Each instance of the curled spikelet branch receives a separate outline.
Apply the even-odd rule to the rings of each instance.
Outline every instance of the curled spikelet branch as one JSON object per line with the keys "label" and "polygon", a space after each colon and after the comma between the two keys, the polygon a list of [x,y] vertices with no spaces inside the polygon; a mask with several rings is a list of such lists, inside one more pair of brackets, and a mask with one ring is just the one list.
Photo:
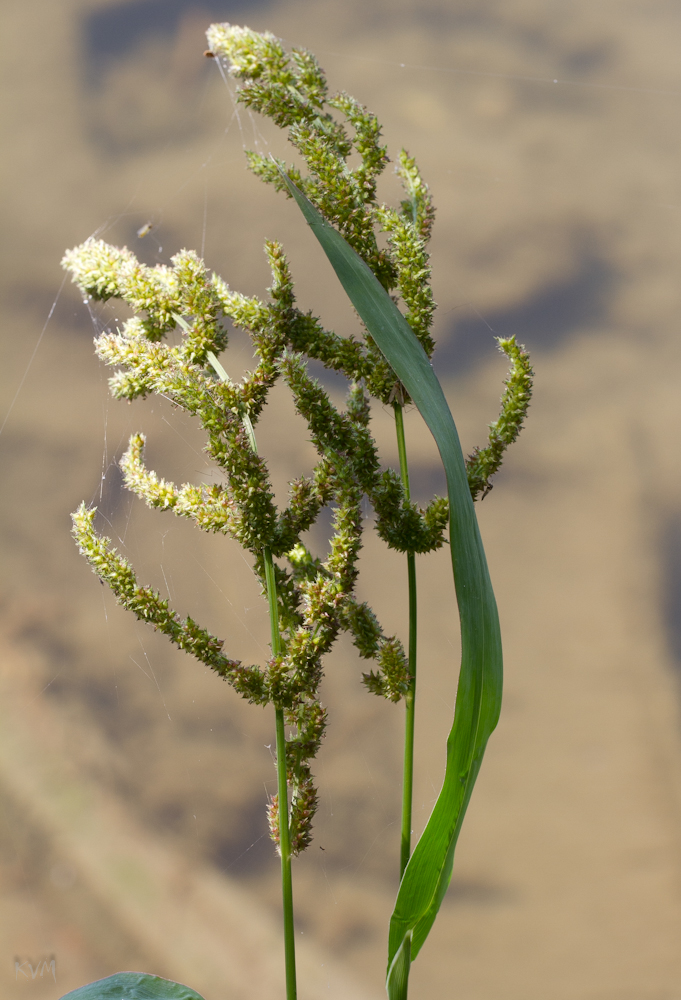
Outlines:
{"label": "curled spikelet branch", "polygon": [[385,636],[376,616],[366,603],[360,603],[350,596],[344,603],[342,613],[342,621],[345,629],[352,635],[354,644],[362,657],[376,661],[376,669],[363,674],[363,682],[370,692],[398,702],[407,693],[409,681],[408,661],[402,644],[395,636]]}
{"label": "curled spikelet branch", "polygon": [[94,528],[95,508],[89,509],[83,503],[72,516],[74,537],[81,553],[87,560],[98,577],[109,585],[118,603],[134,613],[136,617],[166,635],[179,648],[188,652],[232,684],[236,690],[252,702],[264,703],[265,686],[262,672],[256,667],[245,667],[238,661],[227,658],[222,652],[223,642],[201,627],[189,617],[182,619],[169,607],[169,603],[151,588],[139,586],[134,571],[129,562],[116,551],[109,539],[99,535]]}
{"label": "curled spikelet branch", "polygon": [[191,518],[202,530],[238,534],[240,525],[239,513],[226,490],[218,484],[199,486],[188,484],[177,487],[147,468],[143,461],[144,435],[137,434],[132,436],[127,450],[120,461],[124,484],[150,507],[162,510],[171,510],[179,516]]}
{"label": "curled spikelet branch", "polygon": [[489,444],[483,448],[475,448],[466,462],[469,485],[473,499],[484,498],[492,488],[491,478],[501,466],[506,448],[516,440],[521,430],[530,404],[534,372],[531,366],[529,356],[523,345],[518,345],[514,336],[507,339],[498,338],[499,348],[509,359],[511,363],[508,377],[505,382],[506,389],[502,398],[500,417],[489,427]]}
{"label": "curled spikelet branch", "polygon": [[376,512],[376,531],[389,547],[402,552],[425,553],[439,549],[445,543],[445,534],[448,527],[449,507],[447,498],[435,497],[425,509],[406,499],[400,479],[393,469],[384,470],[368,494]]}

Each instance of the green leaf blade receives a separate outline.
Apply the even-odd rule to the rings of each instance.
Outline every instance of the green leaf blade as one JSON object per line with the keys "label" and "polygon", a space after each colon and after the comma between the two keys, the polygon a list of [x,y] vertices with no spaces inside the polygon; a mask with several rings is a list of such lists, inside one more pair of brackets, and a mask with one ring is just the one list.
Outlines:
{"label": "green leaf blade", "polygon": [[417,955],[433,924],[451,877],[456,842],[489,737],[499,718],[502,690],[502,653],[498,614],[469,487],[457,430],[446,399],[426,354],[403,315],[367,265],[332,226],[328,224],[285,174],[287,186],[324,250],[339,279],[365,326],[415,403],[435,439],[445,469],[450,507],[450,547],[461,628],[462,657],[453,726],[447,742],[447,758],[444,782],[433,812],[404,872],[390,926],[387,988],[391,1000],[405,997],[409,960]]}
{"label": "green leaf blade", "polygon": [[135,972],[122,972],[88,984],[64,995],[60,1000],[204,1000],[199,994],[187,986],[153,975]]}

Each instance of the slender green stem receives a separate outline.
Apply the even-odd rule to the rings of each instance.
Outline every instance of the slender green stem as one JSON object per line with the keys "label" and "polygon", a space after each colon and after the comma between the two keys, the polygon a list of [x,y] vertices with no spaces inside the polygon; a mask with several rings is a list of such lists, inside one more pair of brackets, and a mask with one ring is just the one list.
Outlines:
{"label": "slender green stem", "polygon": [[276,709],[276,730],[279,824],[281,862],[282,895],[284,927],[286,995],[287,1000],[296,1000],[297,994],[295,940],[290,843],[288,816],[288,799],[285,761],[286,745],[283,709]]}
{"label": "slender green stem", "polygon": [[[286,770],[286,746],[284,710],[277,706],[275,710],[276,728],[276,757],[278,788],[279,834],[279,846],[281,858],[282,893],[284,927],[286,993],[287,1000],[297,1000],[295,944],[291,865],[291,854],[288,809],[288,794]],[[264,547],[263,553],[271,626],[271,642],[273,657],[281,654],[281,648],[275,574],[271,551]]]}
{"label": "slender green stem", "polygon": [[[417,653],[417,601],[415,555],[411,551],[407,556],[409,620],[408,657],[410,679],[409,688],[405,698],[406,706],[401,841],[400,864],[400,879],[403,874],[410,857],[411,849],[413,783],[414,733],[416,681]],[[406,499],[410,500],[410,489],[403,414],[403,406],[395,402],[394,407],[401,478]]]}
{"label": "slender green stem", "polygon": [[407,553],[407,560],[409,599],[409,635],[408,658],[410,678],[409,689],[405,697],[406,710],[405,719],[405,736],[403,782],[402,829],[401,842],[400,879],[403,874],[411,854],[414,743],[416,676],[416,644],[417,630],[415,553]]}
{"label": "slender green stem", "polygon": [[[296,1000],[297,994],[294,920],[293,911],[290,834],[288,812],[288,793],[286,769],[286,745],[284,713],[283,708],[275,706],[276,742],[276,757],[278,788],[279,848],[281,857],[282,895],[284,930],[286,993],[287,1000]],[[273,658],[281,654],[281,643],[275,571],[271,552],[268,547],[263,547],[263,556],[271,629],[271,645]],[[241,417],[252,451],[258,453],[257,444],[253,426],[249,415],[246,411]],[[230,378],[215,355],[209,351],[208,359],[220,379],[228,383]]]}

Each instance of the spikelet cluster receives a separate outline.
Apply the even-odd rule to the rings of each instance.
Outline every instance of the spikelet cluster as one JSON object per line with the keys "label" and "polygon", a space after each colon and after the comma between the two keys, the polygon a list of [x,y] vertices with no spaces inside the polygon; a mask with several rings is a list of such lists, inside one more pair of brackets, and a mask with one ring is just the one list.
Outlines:
{"label": "spikelet cluster", "polygon": [[[226,23],[212,25],[207,33],[210,53],[224,61],[230,75],[238,81],[237,100],[266,116],[287,131],[288,140],[304,160],[308,173],[303,175],[297,167],[253,151],[247,152],[249,167],[260,178],[291,197],[281,174],[284,170],[322,215],[341,232],[389,292],[403,301],[405,317],[430,358],[435,347],[431,332],[435,304],[430,283],[431,270],[427,248],[435,216],[432,197],[413,157],[402,148],[394,165],[405,194],[397,210],[378,201],[376,180],[390,161],[376,116],[343,91],[330,96],[324,72],[311,52],[293,48],[289,55],[275,36]],[[389,471],[367,490],[376,512],[378,534],[394,549],[424,553],[442,546],[448,519],[448,500],[438,497],[423,511],[404,499],[400,478]],[[472,499],[483,498],[491,488],[491,477],[500,467],[505,449],[518,437],[532,392],[532,373],[526,351],[511,338],[498,343],[512,363],[499,419],[491,426],[488,446],[476,449],[466,462]],[[410,398],[364,328],[362,345],[323,331],[312,317],[305,318],[316,333],[303,348],[314,358],[351,379],[363,378],[369,393],[385,404],[405,405]],[[387,249],[379,248],[379,233],[387,234]],[[352,154],[359,154],[360,164],[352,167],[348,161]]]}
{"label": "spikelet cluster", "polygon": [[[375,508],[377,534],[391,547],[403,552],[429,552],[444,545],[449,515],[447,498],[437,497],[424,509],[408,500],[395,470],[382,470],[370,426],[370,399],[402,407],[410,398],[364,327],[357,337],[341,337],[297,306],[288,262],[280,243],[264,245],[273,278],[267,300],[234,291],[192,251],[181,250],[167,266],[146,267],[129,251],[92,238],[64,255],[63,264],[84,294],[96,300],[120,299],[135,313],[120,329],[106,331],[95,340],[98,357],[116,370],[110,380],[111,394],[124,401],[159,393],[198,419],[206,433],[206,451],[223,477],[211,485],[174,484],[145,465],[143,435],[133,435],[121,462],[125,485],[153,508],[193,520],[201,530],[229,534],[250,552],[265,594],[265,551],[274,557],[282,651],[262,665],[245,665],[223,655],[223,642],[191,619],[182,619],[156,591],[139,585],[132,567],[94,527],[95,511],[81,506],[73,516],[75,540],[95,572],[109,585],[120,603],[215,671],[251,702],[283,709],[292,734],[287,738],[286,769],[291,795],[290,827],[294,854],[309,845],[317,798],[311,767],[326,728],[326,713],[318,698],[324,659],[340,632],[349,632],[361,657],[373,663],[363,680],[370,691],[396,702],[406,694],[410,681],[404,649],[397,637],[385,635],[373,611],[354,596],[365,496]],[[434,311],[427,246],[435,214],[431,196],[413,158],[402,149],[396,167],[406,195],[397,209],[377,201],[377,179],[389,161],[377,118],[347,93],[329,94],[324,73],[311,53],[294,48],[289,55],[275,36],[218,23],[207,31],[210,50],[239,82],[238,100],[284,127],[309,172],[248,152],[250,170],[285,193],[282,168],[364,259],[389,293],[402,300],[407,320],[429,356],[434,346],[430,330]],[[284,380],[319,456],[312,475],[291,481],[287,507],[277,509],[266,462],[257,452],[254,432],[273,385]],[[531,371],[526,353],[511,340],[500,345],[513,362],[499,420],[492,427],[489,447],[476,450],[468,462],[472,496],[486,493],[506,446],[517,437],[529,402]],[[218,358],[227,350],[229,326],[245,330],[251,336],[257,364],[238,383],[230,379]],[[347,377],[350,386],[344,410],[337,408],[306,368],[310,358]],[[334,511],[327,558],[314,557],[301,539],[326,506]],[[269,806],[271,834],[278,843],[277,797]]]}
{"label": "spikelet cluster", "polygon": [[[114,397],[128,400],[158,392],[199,420],[207,435],[206,451],[224,477],[211,485],[174,484],[145,465],[143,435],[134,434],[120,463],[125,485],[151,507],[193,520],[201,530],[231,535],[249,552],[266,594],[264,551],[276,558],[275,568],[282,651],[263,666],[245,665],[222,654],[223,642],[189,618],[183,620],[156,591],[139,584],[131,566],[94,527],[95,510],[81,506],[73,517],[76,542],[98,576],[110,586],[120,603],[215,671],[251,702],[283,708],[293,733],[287,740],[286,770],[291,792],[291,835],[294,854],[308,846],[317,799],[311,768],[326,726],[326,714],[318,699],[324,657],[341,631],[350,632],[361,655],[375,661],[377,677],[387,666],[386,692],[397,698],[407,688],[407,662],[397,638],[385,635],[372,612],[354,597],[362,524],[362,502],[367,485],[379,480],[379,459],[369,427],[370,407],[361,382],[353,382],[344,411],[336,407],[320,384],[308,375],[288,264],[278,243],[265,246],[273,274],[268,302],[234,293],[192,253],[184,251],[172,258],[172,267],[145,267],[129,252],[92,239],[65,254],[64,263],[83,292],[93,298],[124,300],[137,314],[116,331],[108,330],[96,339],[96,351],[103,361],[117,370],[109,382]],[[287,507],[280,511],[275,504],[267,463],[253,447],[253,435],[270,390],[278,379],[288,384],[297,410],[306,421],[319,458],[311,475],[291,481]],[[227,348],[229,323],[250,332],[258,362],[238,383],[230,380],[216,357]],[[328,557],[316,558],[301,540],[326,505],[334,510]],[[171,330],[179,334],[171,344],[167,335]]]}

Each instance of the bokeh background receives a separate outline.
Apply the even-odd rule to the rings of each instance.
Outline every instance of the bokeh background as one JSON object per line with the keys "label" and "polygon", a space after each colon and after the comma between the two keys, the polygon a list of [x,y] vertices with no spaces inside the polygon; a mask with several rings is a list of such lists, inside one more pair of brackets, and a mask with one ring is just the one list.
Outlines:
{"label": "bokeh background", "polygon": [[[268,279],[262,241],[279,237],[290,253],[299,300],[341,333],[355,329],[352,315],[295,208],[245,171],[243,146],[285,153],[285,138],[233,105],[233,91],[203,54],[205,28],[215,19],[250,25],[317,52],[333,87],[346,89],[377,112],[393,154],[403,145],[417,157],[439,208],[432,249],[437,312],[435,361],[467,450],[481,441],[496,411],[505,369],[492,337],[515,333],[533,353],[537,386],[528,424],[479,514],[501,612],[506,658],[506,698],[461,837],[453,881],[434,930],[412,970],[413,1000],[678,1000],[681,996],[681,484],[679,473],[681,258],[681,8],[668,0],[252,0],[5,0],[2,5],[3,221],[0,476],[0,800],[0,989],[6,1000],[51,1000],[87,981],[124,968],[143,969],[188,982],[211,1000],[268,1000],[282,995],[277,860],[266,835],[265,802],[274,788],[273,719],[119,610],[74,550],[68,514],[83,498],[97,504],[142,577],[226,639],[229,655],[263,661],[267,642],[266,611],[239,547],[133,502],[122,488],[116,462],[133,430],[147,432],[149,464],[170,478],[197,481],[207,468],[192,422],[155,399],[129,406],[108,399],[106,374],[93,355],[92,336],[117,310],[90,311],[59,271],[62,252],[93,234],[133,249],[148,263],[165,262],[181,247],[196,248],[235,288],[263,296]],[[396,888],[402,711],[365,693],[352,647],[340,642],[323,682],[331,727],[316,768],[322,800],[314,844],[295,867],[301,997],[382,997],[386,930]],[[419,561],[422,634],[416,820],[420,830],[439,790],[456,684],[458,639],[447,553]],[[310,446],[284,392],[276,391],[258,434],[279,491],[310,462]],[[360,589],[390,629],[405,634],[404,566],[368,534]],[[408,427],[416,495],[425,499],[443,487],[434,449],[413,412]],[[376,407],[373,423],[387,463],[395,460],[390,414]],[[235,336],[224,363],[236,375],[251,362],[247,343]],[[389,168],[381,191],[388,200],[398,193]]]}

